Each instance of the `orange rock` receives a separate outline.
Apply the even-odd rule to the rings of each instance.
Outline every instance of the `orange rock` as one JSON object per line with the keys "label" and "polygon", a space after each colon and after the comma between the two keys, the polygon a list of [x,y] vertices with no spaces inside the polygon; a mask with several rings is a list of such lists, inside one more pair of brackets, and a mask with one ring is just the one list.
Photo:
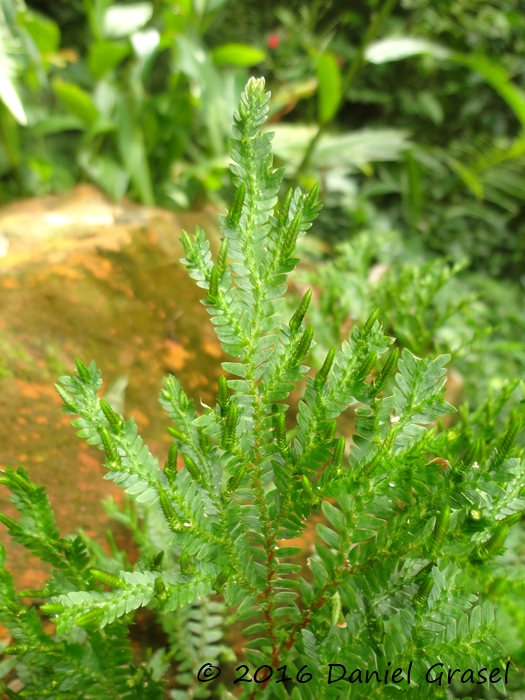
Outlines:
{"label": "orange rock", "polygon": [[134,409],[130,409],[130,414],[135,420],[140,430],[149,425],[149,420],[147,416],[140,410],[136,408],[132,408]]}
{"label": "orange rock", "polygon": [[192,356],[192,353],[186,351],[181,343],[168,339],[164,342],[165,350],[163,359],[167,369],[173,374],[184,367],[186,359]]}
{"label": "orange rock", "polygon": [[[0,301],[3,339],[0,382],[0,464],[16,467],[22,464],[37,484],[46,486],[62,536],[82,527],[102,542],[109,522],[99,501],[110,496],[121,503],[123,491],[105,479],[104,452],[84,444],[70,424],[74,416],[62,413],[62,402],[53,386],[60,375],[73,373],[77,356],[88,363],[93,359],[103,371],[104,391],[125,374],[130,378],[124,398],[124,416],[135,415],[144,441],[160,447],[158,458],[165,459],[170,439],[165,428],[170,422],[157,399],[165,371],[175,372],[190,393],[197,366],[199,379],[192,398],[210,403],[215,392],[218,358],[210,353],[209,337],[202,334],[210,319],[199,301],[201,294],[178,260],[184,255],[179,239],[182,228],[192,232],[197,224],[213,234],[216,219],[215,212],[208,211],[180,214],[124,203],[111,203],[92,186],[81,185],[67,194],[23,201],[0,209],[0,235],[9,241],[7,253],[0,258]],[[9,541],[5,528],[0,525],[0,541],[7,546],[9,567],[19,586],[40,588],[48,571],[24,552],[23,548]],[[0,510],[12,517],[19,517],[4,486],[0,488]],[[118,542],[127,544],[121,526],[113,524]]]}

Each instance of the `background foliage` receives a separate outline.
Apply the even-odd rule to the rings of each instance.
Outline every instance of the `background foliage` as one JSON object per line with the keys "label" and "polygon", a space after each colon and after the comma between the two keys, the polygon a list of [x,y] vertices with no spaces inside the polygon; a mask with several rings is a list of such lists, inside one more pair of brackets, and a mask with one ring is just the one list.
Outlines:
{"label": "background foliage", "polygon": [[[230,117],[250,68],[266,77],[273,92],[274,122],[279,122],[277,153],[288,162],[300,161],[316,124],[330,127],[302,175],[321,173],[334,209],[332,217],[325,216],[325,227],[335,236],[345,236],[349,226],[359,226],[379,209],[394,225],[408,228],[433,249],[468,255],[498,271],[519,271],[524,249],[523,199],[525,195],[522,128],[525,118],[523,52],[525,25],[517,0],[506,2],[386,2],[381,11],[375,2],[354,3],[349,10],[336,3],[267,3],[263,11],[255,2],[175,2],[171,0],[117,4],[102,0],[48,3],[2,0],[2,148],[0,154],[3,198],[62,190],[80,179],[91,179],[117,199],[125,193],[145,203],[157,202],[168,207],[184,206],[227,188],[226,157]],[[389,42],[369,46],[382,37],[389,37]]]}
{"label": "background foliage", "polygon": [[104,0],[46,3],[39,0],[0,0],[0,200],[64,190],[81,180],[93,181],[115,200],[125,195],[143,203],[176,209],[193,206],[209,198],[221,208],[233,192],[226,162],[231,115],[250,72],[265,77],[272,92],[271,128],[277,132],[273,150],[287,167],[287,176],[309,186],[320,178],[325,205],[317,235],[332,245],[364,230],[397,231],[409,255],[438,254],[468,265],[465,269],[519,283],[498,288],[498,296],[509,294],[498,310],[489,304],[487,315],[511,328],[516,321],[515,295],[522,292],[525,251],[525,136],[525,69],[524,65],[525,23],[518,0],[501,3],[472,0],[357,2],[349,9],[336,2],[255,3],[251,0],[166,0],[114,3]]}

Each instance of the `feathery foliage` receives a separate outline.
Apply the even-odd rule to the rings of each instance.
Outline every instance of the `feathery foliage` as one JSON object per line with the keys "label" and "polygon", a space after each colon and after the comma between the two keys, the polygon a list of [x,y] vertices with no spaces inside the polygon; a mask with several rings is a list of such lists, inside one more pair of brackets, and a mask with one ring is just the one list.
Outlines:
{"label": "feathery foliage", "polygon": [[[106,507],[131,530],[142,554],[134,567],[112,542],[112,557],[84,535],[61,539],[45,492],[32,483],[24,469],[3,471],[1,482],[9,488],[20,519],[0,518],[13,538],[54,568],[42,592],[16,591],[5,567],[0,570],[0,620],[14,640],[5,650],[25,688],[18,694],[4,684],[5,697],[104,698],[162,698],[166,691],[160,676],[173,663],[176,687],[169,696],[181,700],[220,692],[218,686],[199,682],[203,665],[221,666],[234,658],[222,642],[226,624],[242,629],[246,678],[235,686],[240,697],[288,698],[390,697],[400,688],[414,698],[435,697],[437,686],[424,680],[431,664],[474,670],[505,665],[505,650],[495,636],[493,583],[507,574],[497,558],[525,506],[525,463],[516,444],[523,418],[516,412],[505,418],[505,404],[516,384],[472,413],[463,406],[458,423],[445,430],[440,418],[455,410],[444,399],[447,355],[420,359],[405,348],[400,355],[374,313],[336,349],[331,349],[315,375],[305,363],[316,336],[307,322],[310,291],[290,318],[283,312],[287,278],[296,265],[295,247],[320,211],[317,186],[307,193],[295,188],[278,201],[283,171],[272,166],[271,133],[261,131],[270,102],[262,79],[250,79],[234,117],[231,167],[237,191],[230,211],[219,219],[224,240],[215,264],[204,231],[183,235],[184,263],[205,294],[204,302],[223,348],[233,361],[224,362],[215,405],[200,414],[175,376],[166,377],[159,398],[172,423],[168,429],[174,440],[163,469],[139,436],[133,419],[126,420],[98,397],[102,376],[94,363],[77,362],[77,375],[62,378],[57,388],[79,436],[105,452],[106,476],[131,496],[122,512],[111,504]],[[167,631],[169,646],[137,667],[125,635],[138,608],[148,607]],[[316,512],[316,549],[310,554],[286,542],[302,535]],[[339,435],[338,418],[350,408],[355,416],[355,435]],[[351,670],[350,682],[328,682],[330,663]],[[305,386],[296,411],[290,409],[292,390]],[[388,667],[402,669],[402,677],[385,682]],[[376,672],[378,681],[363,686],[364,674]],[[56,624],[56,635],[43,626],[46,615]],[[23,602],[31,595],[43,601],[37,608]],[[503,691],[502,676],[490,679]]]}

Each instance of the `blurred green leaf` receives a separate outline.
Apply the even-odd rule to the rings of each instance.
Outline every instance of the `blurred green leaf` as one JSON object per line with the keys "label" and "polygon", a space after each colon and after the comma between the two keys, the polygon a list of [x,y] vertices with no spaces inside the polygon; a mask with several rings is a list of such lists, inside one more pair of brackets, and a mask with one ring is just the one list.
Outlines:
{"label": "blurred green leaf", "polygon": [[53,90],[59,98],[73,114],[80,118],[85,125],[89,126],[94,123],[98,116],[98,112],[89,93],[84,90],[74,83],[68,83],[58,79],[52,82]]}
{"label": "blurred green leaf", "polygon": [[324,53],[319,59],[316,66],[316,71],[318,82],[318,91],[319,123],[324,124],[330,122],[337,112],[341,99],[341,76],[339,67],[336,59],[334,55],[330,53]]}
{"label": "blurred green leaf", "polygon": [[505,226],[506,220],[506,216],[501,214],[501,210],[498,210],[483,203],[479,202],[465,200],[460,204],[454,206],[450,206],[444,211],[444,219],[452,219],[462,217],[469,217],[480,220],[489,224],[497,230],[501,230]]}
{"label": "blurred green leaf", "polygon": [[516,160],[502,162],[487,170],[482,173],[482,178],[485,190],[485,199],[496,204],[507,211],[514,217],[520,212],[520,206],[525,200],[525,160],[521,158]]}
{"label": "blurred green leaf", "polygon": [[2,64],[2,57],[0,54],[0,99],[5,105],[18,122],[19,124],[26,125],[27,123],[27,119],[24,108],[21,102],[14,84],[11,78],[9,68],[4,64]]}
{"label": "blurred green leaf", "polygon": [[370,63],[379,64],[401,60],[415,55],[428,54],[440,59],[444,59],[449,57],[451,52],[445,47],[426,40],[415,37],[405,36],[384,39],[374,42],[367,47],[365,51],[365,57]]}
{"label": "blurred green leaf", "polygon": [[151,19],[153,12],[153,7],[151,3],[145,2],[131,4],[127,5],[116,4],[109,6],[104,15],[103,27],[104,27],[104,36],[117,38],[127,36],[140,29]]}
{"label": "blurred green leaf", "polygon": [[215,65],[222,66],[227,64],[248,67],[256,65],[262,62],[266,59],[266,52],[246,44],[234,43],[229,43],[216,47],[212,52],[212,57]]}
{"label": "blurred green leaf", "polygon": [[122,62],[129,53],[129,44],[122,42],[115,42],[103,41],[91,45],[89,52],[88,63],[91,74],[95,80],[99,80]]}
{"label": "blurred green leaf", "polygon": [[511,108],[522,125],[525,127],[525,91],[512,83],[507,72],[504,67],[494,62],[483,55],[465,55],[456,53],[450,56],[456,62],[469,67],[482,75],[489,85],[495,89]]}
{"label": "blurred green leaf", "polygon": [[3,146],[5,150],[5,157],[3,152],[0,153],[0,172],[6,173],[13,168],[19,168],[21,157],[19,133],[18,126],[15,118],[5,105],[0,101],[0,146]]}
{"label": "blurred green leaf", "polygon": [[189,77],[194,87],[194,92],[200,96],[200,117],[204,126],[203,134],[205,143],[207,139],[213,157],[224,153],[225,138],[229,133],[229,117],[232,99],[235,99],[238,88],[230,82],[227,90],[227,81],[217,70],[210,56],[198,39],[187,34],[177,36],[178,58],[178,65],[180,70]]}
{"label": "blurred green leaf", "polygon": [[154,205],[154,198],[148,161],[142,131],[134,119],[133,110],[124,97],[119,104],[118,113],[118,123],[117,138],[120,156],[143,204]]}
{"label": "blurred green leaf", "polygon": [[277,87],[275,92],[272,92],[272,97],[269,114],[271,116],[303,99],[307,99],[315,95],[318,84],[316,78],[312,78],[296,83],[287,84]]}
{"label": "blurred green leaf", "polygon": [[20,17],[20,22],[31,37],[39,51],[43,54],[54,53],[60,48],[60,31],[56,23],[48,18],[31,10],[31,12],[22,13]]}
{"label": "blurred green leaf", "polygon": [[[363,168],[368,162],[381,161],[394,161],[400,159],[402,155],[410,146],[407,132],[394,129],[364,129],[362,130],[331,135],[325,134],[321,136],[312,155],[311,164],[314,168]],[[300,162],[305,149],[315,134],[318,127],[293,124],[277,124],[272,126],[270,130],[275,132],[274,143],[274,151],[280,158],[293,164]]]}
{"label": "blurred green leaf", "polygon": [[437,125],[442,124],[444,117],[444,115],[442,107],[440,103],[432,93],[427,91],[421,91],[418,96],[418,101],[421,112],[425,114]]}
{"label": "blurred green leaf", "polygon": [[0,3],[0,99],[15,118],[19,124],[26,125],[27,119],[25,111],[19,96],[17,88],[14,81],[18,70],[17,64],[13,55],[18,49],[18,44],[15,38],[11,34],[3,14],[2,6]]}
{"label": "blurred green leaf", "polygon": [[87,140],[91,141],[97,136],[103,134],[109,134],[117,131],[117,125],[114,120],[104,115],[99,115],[95,122],[90,126],[86,134]]}
{"label": "blurred green leaf", "polygon": [[451,168],[461,179],[477,199],[483,199],[484,195],[484,189],[483,182],[476,172],[475,172],[460,161],[447,155],[446,160]]}
{"label": "blurred green leaf", "polygon": [[92,180],[110,197],[115,201],[120,201],[127,191],[129,184],[129,175],[124,168],[113,159],[106,157],[96,157],[89,160],[87,153],[85,158],[82,153],[79,159],[82,166]]}
{"label": "blurred green leaf", "polygon": [[78,130],[82,130],[84,127],[84,122],[79,117],[72,114],[64,115],[55,115],[53,114],[40,120],[32,127],[33,131],[36,135],[43,136],[60,133],[65,131]]}
{"label": "blurred green leaf", "polygon": [[409,217],[412,229],[415,230],[419,224],[422,208],[422,194],[420,170],[418,162],[413,153],[409,150],[406,155],[407,162],[408,186],[408,201]]}
{"label": "blurred green leaf", "polygon": [[495,146],[484,152],[479,154],[477,165],[477,170],[485,170],[492,167],[497,164],[523,156],[525,153],[525,136],[519,136],[507,146],[501,147]]}
{"label": "blurred green leaf", "polygon": [[187,24],[186,13],[179,6],[180,11],[176,13],[170,9],[166,8],[162,14],[163,22],[167,31],[175,35],[183,33]]}
{"label": "blurred green leaf", "polygon": [[104,18],[106,10],[111,4],[112,0],[85,0],[86,13],[91,31],[95,40],[101,40],[104,34]]}
{"label": "blurred green leaf", "polygon": [[211,12],[219,8],[227,2],[227,0],[199,0],[195,2],[195,7],[200,6],[199,11],[200,13],[204,12],[204,6],[207,12]]}

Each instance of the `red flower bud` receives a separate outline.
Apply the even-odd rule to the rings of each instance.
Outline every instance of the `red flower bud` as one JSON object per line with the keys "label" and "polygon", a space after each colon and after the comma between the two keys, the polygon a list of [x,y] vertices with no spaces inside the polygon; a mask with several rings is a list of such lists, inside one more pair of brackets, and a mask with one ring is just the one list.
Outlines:
{"label": "red flower bud", "polygon": [[276,49],[280,44],[280,38],[276,33],[272,33],[268,36],[267,41],[267,45],[269,49]]}

